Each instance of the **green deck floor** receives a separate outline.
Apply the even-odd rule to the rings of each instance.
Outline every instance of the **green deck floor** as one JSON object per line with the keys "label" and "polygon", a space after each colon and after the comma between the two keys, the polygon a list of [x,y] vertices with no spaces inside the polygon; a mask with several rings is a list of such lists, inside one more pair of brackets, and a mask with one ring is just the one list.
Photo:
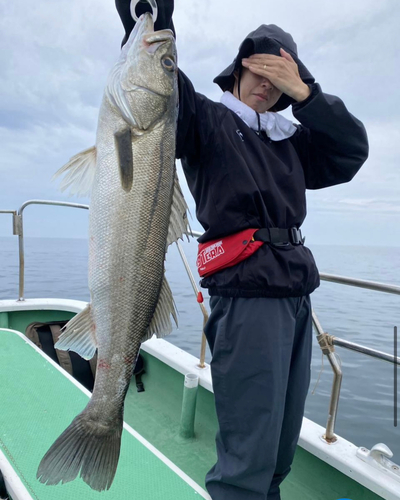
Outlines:
{"label": "green deck floor", "polygon": [[[146,391],[137,394],[135,384],[131,384],[125,403],[124,420],[203,488],[205,475],[216,460],[214,438],[217,427],[213,394],[199,386],[195,428],[195,439],[186,442],[179,438],[179,423],[183,390],[183,375],[144,352],[146,372],[142,378]],[[161,488],[155,493],[152,489],[151,496],[140,496],[135,480],[144,466],[148,478],[149,470],[142,462],[136,451],[131,451],[124,434],[122,448],[123,458],[117,472],[116,479],[109,493],[93,493],[80,479],[66,485],[51,487],[42,486],[34,477],[37,465],[47,448],[72,419],[84,406],[87,399],[77,388],[79,401],[62,396],[57,384],[73,385],[52,367],[45,368],[56,374],[50,377],[52,397],[61,401],[60,405],[64,414],[48,414],[40,410],[40,404],[35,414],[40,423],[30,424],[30,432],[35,433],[38,426],[44,443],[36,450],[37,445],[34,434],[29,448],[32,452],[31,462],[34,470],[32,483],[42,491],[49,490],[54,496],[38,496],[40,500],[50,498],[59,500],[74,498],[77,491],[86,493],[81,498],[112,498],[116,500],[133,499],[168,499],[157,473],[151,471],[150,486]],[[291,471],[281,486],[281,500],[335,500],[345,498],[353,500],[382,500],[382,498],[298,446]],[[66,312],[48,311],[23,311],[10,313],[0,313],[0,329],[7,320],[7,326],[23,332],[28,324],[35,321],[51,321],[65,319]],[[32,367],[22,363],[16,378],[32,377]],[[14,398],[19,392],[20,383],[16,380],[8,391],[9,397]],[[125,480],[128,485],[122,494],[118,488],[122,488]],[[29,401],[23,408],[29,408],[29,415],[33,414]],[[195,494],[191,492],[183,498],[190,499]],[[5,417],[0,414],[0,425]],[[0,365],[0,376],[3,381],[2,369]],[[51,425],[51,429],[45,430],[46,425]],[[1,361],[5,353],[0,351]],[[40,390],[41,399],[45,391]],[[174,494],[173,499],[182,498]]]}
{"label": "green deck floor", "polygon": [[[195,427],[196,436],[194,440],[186,442],[178,438],[179,425],[184,377],[168,366],[145,353],[141,353],[145,356],[146,373],[142,378],[147,392],[137,394],[135,384],[131,384],[126,400],[124,420],[151,442],[199,484],[204,487],[204,476],[216,460],[214,436],[217,428],[213,394],[199,386]],[[282,500],[335,500],[340,499],[363,500],[382,500],[382,498],[298,446],[290,473],[280,487]]]}
{"label": "green deck floor", "polygon": [[1,354],[0,373],[0,398],[2,402],[0,414],[0,447],[19,474],[25,485],[33,498],[43,500],[69,500],[77,498],[88,500],[101,498],[106,499],[130,500],[134,498],[145,500],[180,500],[199,499],[200,495],[193,490],[189,485],[134,437],[124,430],[123,434],[120,460],[114,482],[109,491],[100,493],[92,490],[80,479],[64,485],[48,486],[39,483],[35,477],[38,464],[52,442],[67,427],[71,421],[87,404],[88,398],[85,394],[21,338],[13,333],[0,329],[0,350]]}

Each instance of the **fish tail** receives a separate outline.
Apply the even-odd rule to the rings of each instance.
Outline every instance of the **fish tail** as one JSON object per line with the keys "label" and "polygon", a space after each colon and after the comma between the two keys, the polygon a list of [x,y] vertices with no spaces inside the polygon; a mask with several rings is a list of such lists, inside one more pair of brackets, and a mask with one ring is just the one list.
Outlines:
{"label": "fish tail", "polygon": [[79,472],[82,479],[94,490],[101,491],[109,489],[113,481],[119,459],[123,420],[121,415],[117,422],[108,424],[102,423],[90,417],[86,409],[79,414],[53,444],[44,456],[38,467],[37,476],[40,482],[50,485],[69,482],[75,479]]}

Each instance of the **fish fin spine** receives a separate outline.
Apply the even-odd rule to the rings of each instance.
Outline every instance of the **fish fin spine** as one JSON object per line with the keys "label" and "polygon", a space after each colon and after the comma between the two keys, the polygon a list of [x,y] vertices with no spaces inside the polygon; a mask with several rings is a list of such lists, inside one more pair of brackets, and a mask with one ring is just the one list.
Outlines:
{"label": "fish fin spine", "polygon": [[80,313],[75,316],[63,327],[61,335],[55,345],[55,349],[66,350],[71,350],[78,353],[83,358],[87,360],[93,358],[98,344],[96,334],[96,326],[93,320],[91,312],[91,304],[88,304]]}
{"label": "fish fin spine", "polygon": [[165,275],[164,275],[157,305],[152,319],[144,337],[143,335],[142,342],[143,342],[151,338],[154,334],[159,338],[166,336],[172,331],[172,326],[170,316],[172,315],[177,326],[178,326],[177,312],[172,293]]}
{"label": "fish fin spine", "polygon": [[109,489],[114,478],[119,459],[123,422],[122,413],[118,418],[116,425],[98,425],[98,421],[90,419],[87,408],[79,414],[53,444],[41,460],[37,473],[37,478],[42,483],[52,485],[69,482],[75,479],[79,475],[94,490],[101,491]]}
{"label": "fish fin spine", "polygon": [[179,239],[184,235],[192,235],[188,220],[187,214],[188,208],[181,189],[176,169],[175,170],[174,187],[173,192],[171,210],[167,240],[166,247]]}
{"label": "fish fin spine", "polygon": [[96,147],[94,146],[79,153],[71,158],[68,163],[59,169],[54,175],[52,179],[53,180],[63,174],[66,174],[61,182],[59,187],[61,191],[69,190],[69,195],[89,196],[90,194],[94,179],[96,163]]}

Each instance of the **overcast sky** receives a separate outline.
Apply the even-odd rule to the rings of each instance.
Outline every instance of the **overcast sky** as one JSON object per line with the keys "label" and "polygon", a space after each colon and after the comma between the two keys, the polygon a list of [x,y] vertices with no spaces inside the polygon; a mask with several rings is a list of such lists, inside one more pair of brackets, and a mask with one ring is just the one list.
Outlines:
{"label": "overcast sky", "polygon": [[[370,143],[370,157],[351,183],[308,193],[308,216],[303,227],[308,243],[369,244],[400,246],[400,36],[400,0],[283,0],[272,2],[261,0],[176,0],[174,20],[177,33],[179,65],[191,79],[196,89],[214,100],[219,100],[221,92],[211,80],[232,61],[243,38],[260,24],[276,24],[292,34],[298,46],[299,56],[325,92],[340,96],[350,111],[366,125]],[[94,144],[98,112],[108,72],[118,58],[123,30],[112,0],[37,0],[33,2],[0,0],[0,86],[1,90],[0,115],[1,160],[0,165],[0,209],[16,209],[27,199],[46,199],[90,203],[88,198],[70,198],[59,192],[51,177],[70,157]],[[87,212],[60,208],[29,207],[26,211],[25,235],[86,238],[87,230]],[[0,214],[0,236],[11,235],[11,217]],[[188,189],[183,189],[194,216],[195,210]],[[192,228],[201,230],[197,221],[192,221]],[[293,119],[290,109],[283,116]],[[185,178],[180,170],[181,184]]]}

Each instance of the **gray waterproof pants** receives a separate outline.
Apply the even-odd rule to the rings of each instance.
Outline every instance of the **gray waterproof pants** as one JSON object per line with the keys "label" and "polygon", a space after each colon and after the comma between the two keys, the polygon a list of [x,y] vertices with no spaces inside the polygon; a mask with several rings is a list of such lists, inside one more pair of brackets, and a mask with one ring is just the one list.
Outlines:
{"label": "gray waterproof pants", "polygon": [[310,295],[300,297],[278,298],[229,298],[214,296],[210,299],[211,313],[205,331],[212,355],[211,369],[219,427],[216,442],[218,461],[206,475],[206,486],[213,500],[280,500],[279,485],[290,471],[300,432],[306,396],[309,388],[312,338],[312,316]]}

